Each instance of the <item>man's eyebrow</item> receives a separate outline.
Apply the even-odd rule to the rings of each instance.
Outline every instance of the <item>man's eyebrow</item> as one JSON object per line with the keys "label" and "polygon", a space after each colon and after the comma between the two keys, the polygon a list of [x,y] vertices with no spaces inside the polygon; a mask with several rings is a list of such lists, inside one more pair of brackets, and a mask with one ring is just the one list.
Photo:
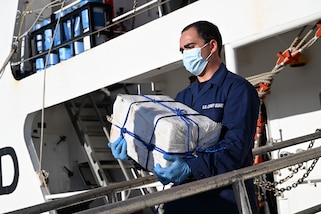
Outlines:
{"label": "man's eyebrow", "polygon": [[191,45],[196,45],[194,44],[196,43],[193,42],[189,43],[185,45],[184,44],[184,48],[190,48]]}
{"label": "man's eyebrow", "polygon": [[[190,47],[191,45],[195,45],[197,43],[192,42],[190,43],[189,43],[183,46],[185,49],[191,48]],[[181,53],[182,52],[185,50],[182,48],[179,49]]]}

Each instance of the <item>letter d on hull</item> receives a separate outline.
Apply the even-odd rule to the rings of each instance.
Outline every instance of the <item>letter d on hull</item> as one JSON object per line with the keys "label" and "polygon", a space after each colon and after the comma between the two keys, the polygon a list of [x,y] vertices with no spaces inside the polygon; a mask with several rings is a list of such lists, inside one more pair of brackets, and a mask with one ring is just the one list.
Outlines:
{"label": "letter d on hull", "polygon": [[[15,151],[12,147],[5,147],[0,149],[0,195],[9,194],[13,192],[16,189],[18,181],[19,175],[19,171],[18,160]],[[2,157],[7,155],[11,156],[13,162],[14,168],[14,173],[13,180],[11,184],[7,186],[3,186],[3,181],[2,176],[5,172],[3,169],[4,166],[2,164]]]}

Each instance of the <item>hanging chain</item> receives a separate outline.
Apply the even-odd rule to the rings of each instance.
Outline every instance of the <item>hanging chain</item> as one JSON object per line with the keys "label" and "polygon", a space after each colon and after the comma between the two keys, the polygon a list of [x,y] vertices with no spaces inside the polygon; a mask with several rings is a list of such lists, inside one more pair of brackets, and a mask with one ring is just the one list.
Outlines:
{"label": "hanging chain", "polygon": [[[284,188],[277,188],[276,186],[285,182],[292,178],[299,170],[303,165],[303,163],[299,163],[293,170],[292,168],[292,173],[284,178],[278,181],[271,182],[267,181],[259,180],[257,177],[254,181],[254,185],[255,184],[269,191],[274,192],[274,196],[280,196],[284,191],[288,191],[292,189],[293,188],[295,188],[304,181],[304,179],[308,177],[311,172],[314,168],[319,158],[315,158],[304,174],[303,174],[301,178],[300,178],[295,182],[291,185],[288,186]],[[310,143],[307,150],[313,149],[312,148],[314,144],[315,140],[316,139],[312,139]],[[321,131],[321,129],[317,129],[316,132],[317,132]]]}
{"label": "hanging chain", "polygon": [[133,10],[136,10],[138,3],[138,2],[139,1],[135,0],[133,2]]}
{"label": "hanging chain", "polygon": [[134,10],[133,15],[132,24],[132,28],[133,30],[135,26],[135,22],[136,10],[138,4],[138,0],[134,0],[133,3],[133,12]]}

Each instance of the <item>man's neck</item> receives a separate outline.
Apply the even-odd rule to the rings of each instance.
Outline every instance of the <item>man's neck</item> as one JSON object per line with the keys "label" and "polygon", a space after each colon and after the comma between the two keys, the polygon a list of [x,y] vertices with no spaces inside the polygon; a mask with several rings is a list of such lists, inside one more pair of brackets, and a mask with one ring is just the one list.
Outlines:
{"label": "man's neck", "polygon": [[202,75],[197,76],[199,82],[203,82],[207,81],[212,78],[212,77],[219,68],[221,64],[221,60],[215,60],[215,62],[209,62],[205,70]]}

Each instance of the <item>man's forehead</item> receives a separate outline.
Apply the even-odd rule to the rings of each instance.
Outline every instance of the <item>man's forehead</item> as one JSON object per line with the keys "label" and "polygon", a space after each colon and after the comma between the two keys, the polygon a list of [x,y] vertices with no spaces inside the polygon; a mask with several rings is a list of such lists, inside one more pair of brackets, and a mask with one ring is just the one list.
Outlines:
{"label": "man's forehead", "polygon": [[201,40],[201,39],[196,29],[195,28],[191,28],[183,32],[182,33],[180,39],[181,37],[180,41],[188,41],[186,42],[191,41],[189,42],[194,41]]}
{"label": "man's forehead", "polygon": [[199,35],[196,29],[194,28],[190,28],[188,29],[183,32],[182,31],[181,37],[185,37],[187,38],[191,37],[194,38],[198,38],[199,36]]}
{"label": "man's forehead", "polygon": [[199,35],[195,29],[194,30],[190,29],[186,31],[185,31],[181,34],[180,41],[180,47],[185,47],[183,46],[191,45],[195,44],[202,43],[203,40],[199,37]]}

